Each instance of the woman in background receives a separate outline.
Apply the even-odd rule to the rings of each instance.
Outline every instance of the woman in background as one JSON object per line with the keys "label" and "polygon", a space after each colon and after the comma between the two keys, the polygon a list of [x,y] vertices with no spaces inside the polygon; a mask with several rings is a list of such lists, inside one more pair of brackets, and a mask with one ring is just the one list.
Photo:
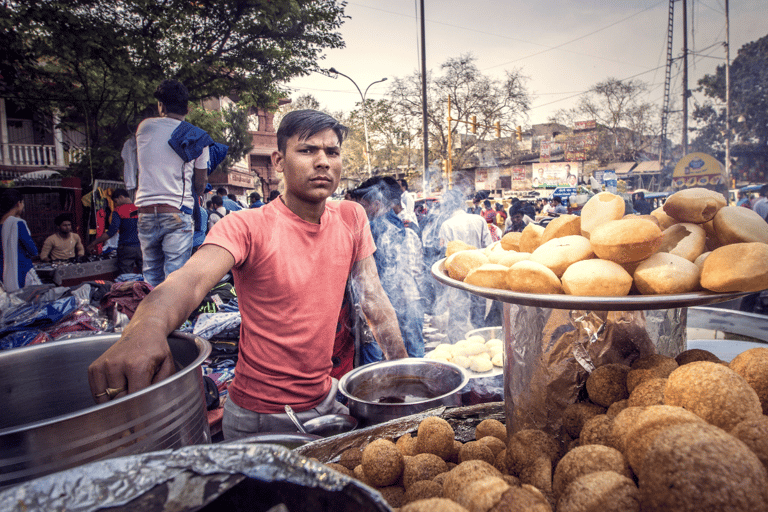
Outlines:
{"label": "woman in background", "polygon": [[15,291],[25,286],[35,284],[41,284],[33,266],[32,258],[38,255],[38,251],[32,239],[26,222],[20,217],[24,209],[24,201],[23,196],[17,189],[5,189],[0,192],[0,266],[2,266],[2,281],[4,289],[8,292]]}

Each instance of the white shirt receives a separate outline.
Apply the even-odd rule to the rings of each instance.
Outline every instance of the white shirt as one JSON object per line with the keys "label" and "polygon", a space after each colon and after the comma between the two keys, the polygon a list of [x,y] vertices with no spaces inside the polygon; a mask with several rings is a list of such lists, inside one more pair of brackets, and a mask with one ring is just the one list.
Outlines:
{"label": "white shirt", "polygon": [[453,213],[449,219],[444,222],[439,231],[440,246],[445,247],[449,241],[459,240],[478,248],[484,248],[493,243],[493,240],[487,224],[481,216],[474,214],[470,214],[462,209]]}
{"label": "white shirt", "polygon": [[134,203],[137,207],[164,204],[177,207],[184,206],[191,209],[195,204],[191,192],[194,168],[207,169],[209,159],[209,151],[207,146],[195,161],[185,162],[175,152],[168,143],[174,130],[178,127],[181,121],[171,118],[158,117],[145,119],[139,126],[136,133],[136,139],[138,162],[138,170],[137,191]]}

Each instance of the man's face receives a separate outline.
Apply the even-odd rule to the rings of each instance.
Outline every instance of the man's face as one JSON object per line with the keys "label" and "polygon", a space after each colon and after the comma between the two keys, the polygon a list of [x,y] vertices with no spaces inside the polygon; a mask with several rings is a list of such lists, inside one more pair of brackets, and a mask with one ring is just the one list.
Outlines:
{"label": "man's face", "polygon": [[69,221],[64,221],[58,226],[59,232],[63,234],[67,234],[71,232],[72,230],[72,223]]}
{"label": "man's face", "polygon": [[519,225],[523,223],[523,216],[521,213],[517,213],[513,215],[511,220],[514,225]]}
{"label": "man's face", "polygon": [[287,140],[285,154],[278,151],[272,154],[273,164],[277,172],[283,173],[286,187],[286,196],[298,199],[303,202],[318,203],[325,201],[338,188],[342,166],[341,147],[336,133],[331,129],[326,129],[304,140],[299,140],[297,134]]}

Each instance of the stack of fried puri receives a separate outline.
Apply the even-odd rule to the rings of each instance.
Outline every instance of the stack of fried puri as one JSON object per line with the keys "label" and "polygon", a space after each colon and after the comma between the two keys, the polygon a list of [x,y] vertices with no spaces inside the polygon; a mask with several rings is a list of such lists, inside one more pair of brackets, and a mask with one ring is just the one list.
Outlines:
{"label": "stack of fried puri", "polygon": [[[684,190],[671,195],[663,207],[646,216],[624,215],[624,199],[607,191],[593,196],[582,209],[581,216],[563,215],[552,220],[546,227],[530,224],[520,233],[509,233],[499,242],[484,250],[464,247],[459,243],[448,246],[453,253],[444,263],[449,276],[476,286],[536,294],[565,294],[583,296],[623,296],[631,293],[648,294],[680,294],[702,289],[717,292],[752,292],[768,288],[768,223],[753,211],[743,207],[725,206],[725,200],[719,193],[699,188]],[[460,257],[456,251],[472,253]]]}

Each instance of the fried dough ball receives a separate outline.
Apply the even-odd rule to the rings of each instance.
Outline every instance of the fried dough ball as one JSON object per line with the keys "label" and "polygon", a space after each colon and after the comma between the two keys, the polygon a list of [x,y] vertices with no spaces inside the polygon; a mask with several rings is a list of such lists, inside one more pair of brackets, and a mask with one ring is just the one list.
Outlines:
{"label": "fried dough ball", "polygon": [[675,361],[681,366],[696,361],[708,361],[717,363],[721,361],[718,356],[709,351],[701,349],[689,349],[682,352],[675,357]]}
{"label": "fried dough ball", "polygon": [[580,402],[568,405],[564,410],[562,417],[563,425],[567,434],[574,439],[580,437],[580,433],[585,422],[592,417],[601,414],[605,414],[606,408],[596,404],[588,402]]}
{"label": "fried dough ball", "polygon": [[520,240],[523,233],[517,232],[509,232],[511,233],[504,234],[501,239],[500,242],[501,247],[507,251],[516,251],[516,252],[520,250]]}
{"label": "fried dough ball", "polygon": [[506,426],[498,420],[492,419],[485,419],[476,426],[475,433],[475,439],[479,440],[484,437],[489,436],[495,437],[506,443],[507,439],[507,433]]}
{"label": "fried dough ball", "polygon": [[663,378],[658,370],[654,368],[650,369],[643,369],[631,370],[627,375],[627,388],[629,393],[631,394],[637,386],[646,381],[658,378]]}
{"label": "fried dough ball", "polygon": [[439,483],[442,489],[445,480],[448,475],[448,471],[444,472],[437,475],[431,480],[438,483]]}
{"label": "fried dough ball", "polygon": [[461,494],[455,499],[458,503],[466,508],[471,512],[486,512],[492,508],[501,498],[501,496],[511,487],[501,477],[486,477],[479,480],[474,481],[466,486]]}
{"label": "fried dough ball", "polygon": [[749,385],[754,389],[760,400],[762,408],[763,414],[768,414],[768,348],[760,347],[745,350],[731,361],[729,367],[746,380]]}
{"label": "fried dough ball", "polygon": [[591,418],[584,423],[579,440],[580,445],[584,445],[597,444],[612,447],[614,447],[612,434],[613,422],[612,418],[605,414],[601,414]]}
{"label": "fried dough ball", "polygon": [[478,373],[482,373],[487,372],[493,369],[493,364],[488,357],[474,356],[470,358],[470,362],[469,369],[473,371]]}
{"label": "fried dough ball", "polygon": [[[458,454],[461,447],[463,443],[457,440],[454,440],[453,446],[450,454],[446,460],[446,463],[451,464],[451,463],[455,465],[458,464]],[[449,468],[450,470],[450,465]]]}
{"label": "fried dough ball", "polygon": [[738,422],[762,415],[762,408],[759,397],[745,379],[729,368],[721,364],[699,361],[678,368],[670,374],[664,392],[664,404],[683,407],[710,423],[729,432]]}
{"label": "fried dough ball", "polygon": [[466,278],[470,271],[484,264],[488,263],[488,257],[484,255],[482,251],[478,250],[464,250],[453,254],[445,260],[445,267],[449,277],[462,281]]}
{"label": "fried dough ball", "polygon": [[455,240],[447,242],[446,247],[446,258],[457,252],[465,250],[475,250],[478,248],[464,242],[460,240]]}
{"label": "fried dough ball", "polygon": [[489,512],[552,512],[552,508],[542,493],[533,487],[527,484],[519,487],[513,485],[502,495],[499,501]]}
{"label": "fried dough ball", "polygon": [[653,354],[648,356],[638,359],[632,363],[630,372],[627,376],[627,387],[630,394],[638,384],[644,381],[653,378],[665,378],[679,366],[673,358],[659,354]]}
{"label": "fried dough ball", "polygon": [[510,474],[514,476],[519,476],[525,467],[531,464],[542,455],[546,456],[552,465],[557,460],[559,453],[559,448],[553,437],[543,431],[535,429],[524,429],[514,434],[507,442],[506,458],[505,462]]}
{"label": "fried dough ball", "polygon": [[504,475],[509,475],[510,473],[509,469],[506,462],[506,448],[497,455],[495,460],[494,467],[500,471]]}
{"label": "fried dough ball", "polygon": [[495,457],[502,451],[506,449],[506,443],[498,438],[494,436],[486,436],[477,441],[481,445],[487,446],[491,451]]}
{"label": "fried dough ball", "polygon": [[405,494],[405,489],[399,486],[388,486],[377,489],[385,500],[392,508],[396,508],[400,507],[405,503],[407,503],[404,498]]}
{"label": "fried dough ball", "polygon": [[638,488],[631,479],[612,471],[600,471],[581,476],[573,481],[566,487],[557,503],[557,512],[640,512],[640,497]]}
{"label": "fried dough ball", "polygon": [[329,467],[334,470],[351,477],[355,478],[354,471],[338,463],[326,463],[325,465]]}
{"label": "fried dough ball", "polygon": [[667,379],[653,378],[640,383],[633,390],[629,397],[628,402],[628,406],[639,406],[662,405],[664,397],[664,390]]}
{"label": "fried dough ball", "polygon": [[367,477],[364,472],[362,465],[357,465],[353,470],[354,478],[370,486],[375,486]]}
{"label": "fried dough ball", "polygon": [[631,370],[628,366],[621,364],[605,364],[592,371],[586,381],[586,387],[590,400],[594,403],[604,407],[609,407],[612,403],[629,397],[626,384],[627,373]]}
{"label": "fried dough ball", "polygon": [[628,399],[620,400],[615,402],[607,409],[606,414],[608,417],[613,418],[620,413],[620,412],[628,407]]}
{"label": "fried dough ball", "polygon": [[340,464],[353,471],[355,467],[361,464],[362,458],[362,451],[363,451],[361,447],[353,447],[355,448],[350,448],[341,453],[339,463]]}
{"label": "fried dough ball", "polygon": [[454,448],[454,440],[455,434],[453,429],[449,423],[443,419],[434,416],[426,418],[420,422],[417,432],[417,451],[420,453],[431,453],[440,457],[445,460],[449,458]]}
{"label": "fried dough ball", "polygon": [[532,485],[546,494],[552,493],[552,461],[546,456],[542,455],[524,467],[520,472],[519,478],[521,483]]}
{"label": "fried dough ball", "polygon": [[403,455],[393,442],[386,439],[377,439],[368,444],[363,451],[361,464],[366,478],[376,487],[383,487],[393,485],[399,479],[403,472],[404,462]]}
{"label": "fried dough ball", "polygon": [[410,503],[415,501],[433,498],[438,498],[442,497],[443,488],[441,484],[431,480],[422,480],[415,482],[405,490],[402,500],[402,503]]}
{"label": "fried dough ball", "polygon": [[566,454],[560,461],[555,469],[552,487],[556,497],[560,497],[570,483],[582,476],[599,471],[613,471],[628,478],[632,478],[632,472],[626,459],[619,451],[614,448],[601,445],[578,446]]}
{"label": "fried dough ball", "polygon": [[448,472],[443,485],[443,496],[457,501],[462,492],[464,487],[474,481],[489,477],[501,477],[501,473],[496,468],[484,461],[478,460],[472,460],[460,464]]}
{"label": "fried dough ball", "polygon": [[404,456],[414,456],[418,454],[416,447],[416,439],[411,434],[407,433],[400,437],[395,444],[396,446]]}
{"label": "fried dough ball", "polygon": [[703,420],[691,412],[679,407],[663,405],[644,407],[644,409],[627,429],[623,442],[624,449],[622,451],[632,468],[638,468],[642,462],[649,448],[660,432],[673,425],[688,423],[702,423]]}
{"label": "fried dough ball", "polygon": [[416,455],[405,461],[403,473],[403,486],[407,489],[417,481],[433,479],[436,475],[449,471],[445,461],[436,455],[427,453]]}
{"label": "fried dough ball", "polygon": [[746,444],[768,470],[768,417],[763,416],[756,418],[743,421],[736,425],[729,433]]}
{"label": "fried dough ball", "polygon": [[622,452],[625,450],[625,439],[629,430],[631,429],[638,418],[647,407],[627,407],[616,415],[613,420],[612,433],[613,447]]}
{"label": "fried dough ball", "polygon": [[449,499],[441,498],[429,498],[431,499],[418,500],[404,505],[400,510],[400,512],[435,512],[439,511],[444,512],[469,512],[466,508]]}
{"label": "fried dough ball", "polygon": [[723,511],[742,512],[766,511],[768,507],[768,477],[765,469],[755,454],[742,442],[717,427],[704,423],[687,423],[668,427],[661,432],[650,447],[638,472],[642,511]]}

